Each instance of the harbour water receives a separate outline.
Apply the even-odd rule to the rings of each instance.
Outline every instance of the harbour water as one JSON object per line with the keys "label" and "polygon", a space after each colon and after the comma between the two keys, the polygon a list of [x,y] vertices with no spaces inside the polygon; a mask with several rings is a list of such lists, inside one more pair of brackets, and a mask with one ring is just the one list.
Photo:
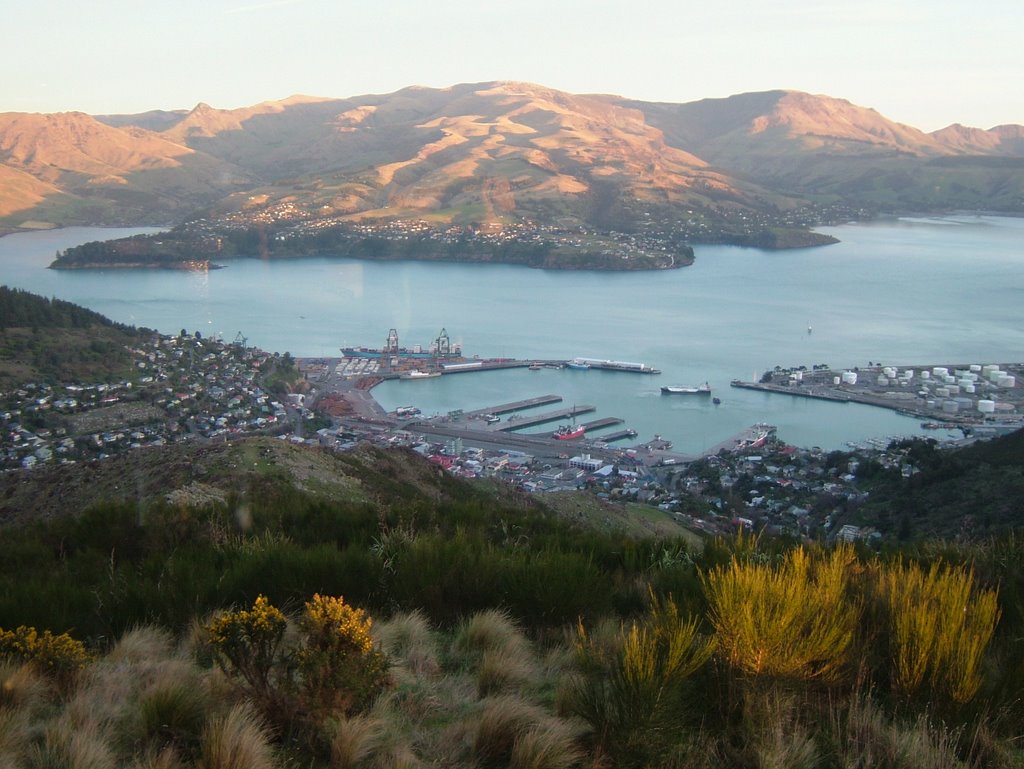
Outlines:
{"label": "harbour water", "polygon": [[[289,261],[231,260],[226,269],[208,272],[144,271],[55,271],[45,269],[57,250],[79,243],[141,230],[77,228],[0,237],[0,283],[72,301],[124,322],[174,333],[184,328],[233,340],[240,331],[252,345],[302,356],[337,356],[340,345],[382,346],[388,329],[397,328],[403,345],[429,344],[443,326],[469,355],[545,358],[593,357],[642,362],[663,370],[658,376],[601,371],[512,370],[383,383],[373,393],[386,408],[414,404],[427,413],[476,408],[546,393],[561,393],[566,401],[597,405],[597,417],[622,416],[643,442],[660,433],[682,451],[700,451],[758,420],[776,424],[784,441],[830,449],[874,437],[920,432],[918,422],[885,410],[731,389],[728,381],[756,377],[768,367],[827,363],[835,367],[861,366],[871,362],[903,366],[1024,360],[1024,219],[967,215],[937,219],[909,218],[826,228],[842,242],[830,247],[777,252],[722,246],[697,247],[693,267],[654,273],[547,272],[512,266],[402,262],[376,263],[331,256]],[[696,385],[708,380],[722,403],[716,406],[707,398],[661,395],[663,384]]]}

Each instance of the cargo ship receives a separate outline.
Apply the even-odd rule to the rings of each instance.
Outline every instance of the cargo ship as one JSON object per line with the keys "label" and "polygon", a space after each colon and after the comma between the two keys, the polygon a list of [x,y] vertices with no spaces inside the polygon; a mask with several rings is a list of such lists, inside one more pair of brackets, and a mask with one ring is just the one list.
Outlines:
{"label": "cargo ship", "polygon": [[562,425],[551,436],[558,440],[572,440],[582,438],[585,433],[585,427],[581,425],[575,426]]}
{"label": "cargo ship", "polygon": [[697,386],[669,385],[660,387],[663,394],[678,394],[701,395],[705,396],[710,395],[712,391],[709,383],[705,382],[704,384]]}
{"label": "cargo ship", "polygon": [[643,363],[576,357],[566,363],[569,368],[588,369],[596,369],[646,374],[661,374],[660,370],[649,366]]}
{"label": "cargo ship", "polygon": [[450,359],[462,357],[462,348],[458,343],[452,344],[446,331],[443,327],[438,336],[426,350],[419,345],[409,348],[400,346],[397,330],[393,328],[389,330],[384,348],[369,348],[360,346],[339,348],[345,357],[354,358],[376,358],[393,357],[411,359],[430,359],[435,358]]}

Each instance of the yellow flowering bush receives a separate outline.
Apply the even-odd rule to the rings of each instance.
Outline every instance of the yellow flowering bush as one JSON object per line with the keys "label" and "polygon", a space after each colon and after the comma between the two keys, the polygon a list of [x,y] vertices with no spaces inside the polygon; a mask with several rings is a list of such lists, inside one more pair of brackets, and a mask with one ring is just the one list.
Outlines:
{"label": "yellow flowering bush", "polygon": [[306,605],[299,623],[303,641],[294,655],[307,705],[314,710],[351,713],[362,709],[384,687],[387,671],[386,657],[374,646],[370,631],[373,622],[363,610],[347,605],[342,597],[329,597],[316,594]]}
{"label": "yellow flowering bush", "polygon": [[41,671],[54,677],[60,684],[67,684],[74,673],[86,666],[93,658],[82,643],[66,633],[55,635],[47,629],[40,634],[34,627],[20,626],[11,632],[0,627],[0,658],[7,658],[32,664]]}
{"label": "yellow flowering bush", "polygon": [[271,676],[279,655],[279,650],[287,624],[286,618],[280,610],[270,604],[266,596],[260,595],[256,599],[251,609],[221,613],[204,627],[218,663],[226,673],[240,675],[249,685],[257,696],[266,697],[271,693]]}

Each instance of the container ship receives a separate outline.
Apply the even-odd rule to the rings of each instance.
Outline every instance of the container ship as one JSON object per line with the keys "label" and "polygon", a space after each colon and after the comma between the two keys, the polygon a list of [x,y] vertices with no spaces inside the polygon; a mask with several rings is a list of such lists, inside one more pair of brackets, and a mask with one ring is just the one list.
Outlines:
{"label": "container ship", "polygon": [[339,348],[345,357],[354,358],[379,358],[392,357],[412,359],[429,359],[438,358],[445,359],[462,358],[461,344],[452,344],[444,327],[438,336],[431,344],[428,349],[424,349],[419,345],[409,348],[400,346],[397,330],[393,328],[389,330],[384,348],[348,347]]}

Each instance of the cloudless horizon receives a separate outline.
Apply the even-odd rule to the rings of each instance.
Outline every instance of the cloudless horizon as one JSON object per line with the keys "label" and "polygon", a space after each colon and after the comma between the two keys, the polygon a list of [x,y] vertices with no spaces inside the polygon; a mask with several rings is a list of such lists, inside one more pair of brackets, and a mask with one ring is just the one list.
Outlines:
{"label": "cloudless horizon", "polygon": [[189,109],[199,102],[230,109],[298,94],[339,98],[394,91],[410,85],[445,87],[459,83],[498,80],[527,81],[574,93],[608,93],[648,101],[686,102],[754,91],[789,89],[842,98],[929,132],[956,122],[981,128],[1024,121],[1024,55],[1024,7],[1016,0],[991,0],[973,7],[949,0],[865,0],[858,4],[788,0],[771,3],[738,0],[713,7],[656,0],[646,3],[519,0],[514,6],[485,0],[445,0],[432,4],[402,0],[380,5],[322,0],[187,0],[160,2],[41,0],[7,7],[0,63],[7,74],[0,88],[0,111],[37,112],[136,113],[154,109]]}

